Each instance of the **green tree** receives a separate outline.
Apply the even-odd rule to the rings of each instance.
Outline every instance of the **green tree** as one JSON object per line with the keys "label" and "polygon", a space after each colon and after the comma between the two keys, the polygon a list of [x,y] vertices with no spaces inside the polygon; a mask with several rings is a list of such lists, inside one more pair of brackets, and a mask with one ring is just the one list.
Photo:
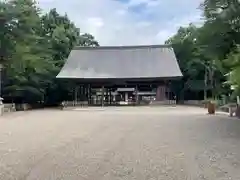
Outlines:
{"label": "green tree", "polygon": [[240,36],[240,2],[237,0],[205,0],[202,5],[207,22],[204,24],[210,24],[208,32],[214,32],[215,36],[211,39],[212,43],[207,43],[212,49],[212,54],[220,60],[225,73],[231,74],[231,81],[234,85],[240,83],[236,82],[239,80],[237,72],[239,72],[239,67],[236,63],[239,52]]}
{"label": "green tree", "polygon": [[41,101],[55,103],[60,102],[64,94],[68,94],[69,90],[65,84],[58,82],[55,77],[60,70],[73,47],[78,45],[89,46],[97,46],[98,44],[92,35],[80,35],[79,29],[72,23],[66,15],[61,15],[57,13],[56,8],[41,16],[41,12],[34,0],[11,0],[4,2],[0,1],[0,28],[1,62],[4,66],[3,79],[3,96],[6,101],[36,103]]}
{"label": "green tree", "polygon": [[47,104],[53,104],[56,102],[62,101],[65,97],[63,96],[72,92],[72,86],[67,85],[63,82],[59,81],[55,78],[61,69],[71,50],[76,46],[99,46],[98,42],[95,39],[92,35],[86,34],[80,35],[80,31],[69,19],[67,15],[62,16],[55,9],[51,9],[48,13],[42,16],[41,19],[43,30],[43,35],[48,41],[48,48],[50,51],[51,56],[53,60],[55,68],[52,69],[52,75],[48,78],[52,82],[48,84],[45,97],[46,96],[45,100]]}
{"label": "green tree", "polygon": [[[236,84],[238,80],[237,71],[238,73],[238,66],[230,66],[234,58],[238,57],[238,46],[240,43],[240,2],[237,0],[205,0],[201,6],[204,13],[205,21],[202,26],[198,28],[192,25],[186,28],[180,28],[176,35],[175,35],[166,42],[173,45],[175,52],[184,75],[182,82],[182,91],[186,91],[186,85],[189,86],[190,82],[196,82],[193,84],[203,84],[205,91],[205,99],[207,96],[207,90],[211,92],[212,96],[217,96],[220,94],[230,92],[230,90],[227,91],[222,84],[226,79],[224,75],[232,71],[231,75],[232,83]],[[179,82],[175,84],[179,84]]]}
{"label": "green tree", "polygon": [[[45,73],[46,67],[48,67],[45,55],[42,48],[42,39],[39,35],[40,21],[39,14],[39,10],[34,2],[30,0],[11,0],[7,5],[6,12],[12,14],[5,19],[5,28],[7,31],[6,35],[13,38],[8,40],[6,44],[4,44],[5,49],[11,48],[10,54],[5,53],[4,58],[9,57],[7,62],[3,65],[5,65],[6,78],[4,82],[5,87],[3,91],[6,96],[18,97],[20,101],[28,101],[33,99],[40,100],[43,92],[42,85],[39,81],[40,76]],[[10,47],[6,45],[13,45]]]}
{"label": "green tree", "polygon": [[[190,97],[184,97],[184,93],[185,91],[191,89],[189,90],[196,91],[203,90],[204,86],[204,74],[205,64],[201,62],[203,61],[197,56],[199,53],[199,49],[196,43],[199,35],[199,28],[198,28],[192,24],[185,28],[181,27],[180,27],[177,33],[167,41],[165,42],[168,44],[172,44],[173,47],[181,69],[183,74],[183,77],[181,81],[173,82],[172,85],[172,89],[174,89],[177,96],[179,98],[182,100],[188,98],[192,98]],[[197,98],[198,97],[191,97],[193,98]],[[196,96],[197,92],[195,95]]]}

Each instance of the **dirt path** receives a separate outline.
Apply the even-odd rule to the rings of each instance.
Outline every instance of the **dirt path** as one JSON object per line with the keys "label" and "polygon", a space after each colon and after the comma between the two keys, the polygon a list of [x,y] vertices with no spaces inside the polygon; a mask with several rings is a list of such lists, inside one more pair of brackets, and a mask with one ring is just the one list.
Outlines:
{"label": "dirt path", "polygon": [[59,179],[74,180],[114,180],[125,179],[148,180],[158,179],[171,180],[217,180],[240,179],[240,120],[230,119],[223,115],[207,116],[204,110],[196,108],[178,107],[173,108],[167,107],[155,108],[139,107],[137,108],[122,108],[84,109],[72,111],[55,111],[51,110],[39,111],[9,115],[0,119],[0,179],[7,180],[41,180]]}

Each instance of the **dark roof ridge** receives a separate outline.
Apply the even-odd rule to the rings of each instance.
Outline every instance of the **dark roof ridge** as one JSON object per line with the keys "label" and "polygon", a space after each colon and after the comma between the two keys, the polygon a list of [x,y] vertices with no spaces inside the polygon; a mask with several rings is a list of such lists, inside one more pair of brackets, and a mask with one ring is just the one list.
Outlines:
{"label": "dark roof ridge", "polygon": [[138,49],[153,48],[172,48],[172,46],[170,45],[134,45],[132,46],[128,45],[126,46],[101,46],[93,47],[77,46],[72,49],[75,50],[87,50],[85,49],[89,50],[104,49]]}

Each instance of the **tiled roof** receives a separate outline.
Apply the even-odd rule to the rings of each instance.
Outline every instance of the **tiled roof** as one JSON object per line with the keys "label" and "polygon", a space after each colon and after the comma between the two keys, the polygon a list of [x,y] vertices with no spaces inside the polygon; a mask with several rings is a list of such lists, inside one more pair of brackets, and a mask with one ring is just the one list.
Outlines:
{"label": "tiled roof", "polygon": [[87,79],[103,79],[118,78],[122,79],[133,78],[162,78],[181,77],[182,74],[177,61],[173,50],[170,46],[166,45],[155,45],[151,46],[139,46],[97,47],[77,47],[72,50],[64,66],[60,72],[57,76],[57,78],[64,78]]}

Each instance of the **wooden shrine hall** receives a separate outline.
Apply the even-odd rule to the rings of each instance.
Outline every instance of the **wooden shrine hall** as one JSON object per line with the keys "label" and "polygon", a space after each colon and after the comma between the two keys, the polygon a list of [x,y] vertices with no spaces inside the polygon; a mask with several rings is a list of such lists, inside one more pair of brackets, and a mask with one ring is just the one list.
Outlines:
{"label": "wooden shrine hall", "polygon": [[73,99],[76,104],[97,105],[121,105],[132,104],[136,105],[153,101],[162,102],[170,99],[174,96],[169,87],[171,81],[183,77],[175,56],[174,51],[170,45],[152,45],[150,46],[125,46],[91,47],[75,47],[71,52],[65,64],[56,78],[68,81],[73,81],[76,85]]}

